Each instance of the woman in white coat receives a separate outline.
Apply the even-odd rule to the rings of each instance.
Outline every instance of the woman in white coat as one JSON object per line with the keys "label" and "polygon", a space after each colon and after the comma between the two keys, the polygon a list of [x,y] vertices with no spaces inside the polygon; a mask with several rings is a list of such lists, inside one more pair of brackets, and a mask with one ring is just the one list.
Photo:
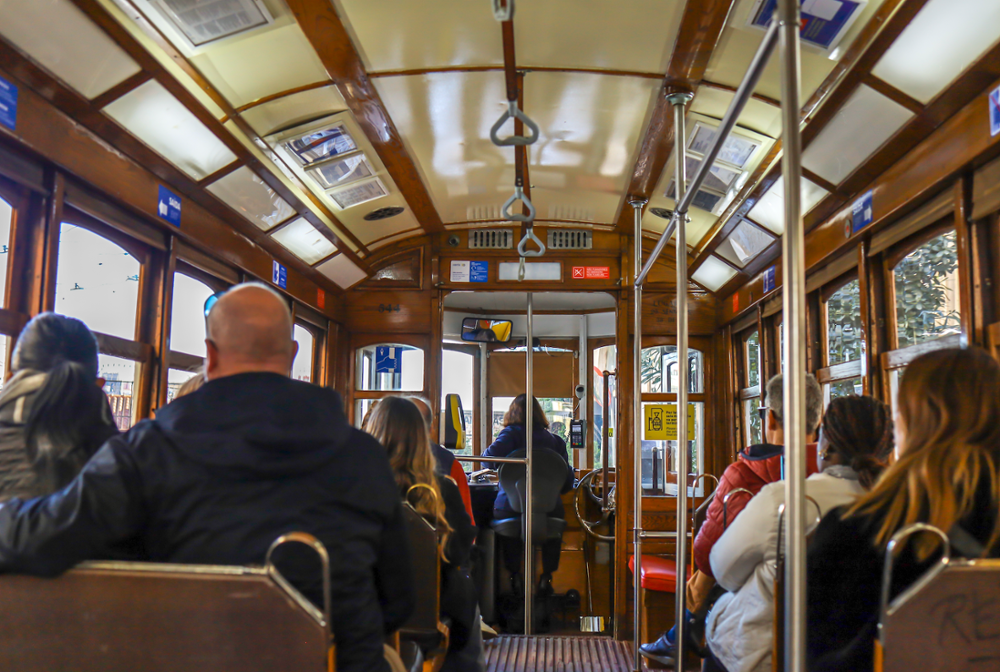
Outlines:
{"label": "woman in white coat", "polygon": [[[750,502],[728,528],[713,548],[710,559],[713,572],[719,584],[729,591],[717,601],[707,619],[706,632],[709,653],[703,672],[770,672],[773,638],[774,594],[779,508],[784,501],[784,481],[765,486]],[[853,395],[832,400],[820,429],[818,447],[820,472],[806,479],[806,495],[814,500],[820,509],[816,514],[821,518],[831,509],[851,503],[874,484],[893,449],[893,429],[890,410],[885,404],[873,398]],[[815,507],[806,501],[811,516]]]}

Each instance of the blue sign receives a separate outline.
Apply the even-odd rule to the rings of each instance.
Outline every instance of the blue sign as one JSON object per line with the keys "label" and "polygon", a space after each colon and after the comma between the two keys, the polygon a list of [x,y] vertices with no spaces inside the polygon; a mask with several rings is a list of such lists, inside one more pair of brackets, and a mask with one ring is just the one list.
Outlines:
{"label": "blue sign", "polygon": [[402,349],[391,346],[379,346],[376,348],[375,367],[375,373],[400,373],[402,368]]}
{"label": "blue sign", "polygon": [[[801,19],[800,36],[803,41],[828,50],[836,46],[842,36],[861,12],[863,3],[846,0],[801,0]],[[751,14],[751,25],[763,28],[767,27],[775,13],[778,0],[758,0],[757,11]]]}
{"label": "blue sign", "polygon": [[179,227],[181,222],[181,198],[163,186],[159,185],[157,213],[161,218],[174,225]]}
{"label": "blue sign", "polygon": [[11,131],[15,130],[16,124],[18,97],[18,88],[3,78],[0,78],[0,123],[8,127]]}
{"label": "blue sign", "polygon": [[470,261],[470,282],[479,282],[484,283],[488,281],[488,261]]}
{"label": "blue sign", "polygon": [[873,192],[869,191],[854,202],[852,206],[851,230],[855,234],[873,222]]}
{"label": "blue sign", "polygon": [[991,137],[1000,134],[1000,87],[990,93],[988,97],[989,105],[989,113],[991,133]]}
{"label": "blue sign", "polygon": [[272,272],[272,282],[282,288],[287,290],[287,268],[276,261],[273,261]]}
{"label": "blue sign", "polygon": [[776,266],[772,266],[764,271],[763,278],[763,292],[766,294],[774,290],[776,286]]}

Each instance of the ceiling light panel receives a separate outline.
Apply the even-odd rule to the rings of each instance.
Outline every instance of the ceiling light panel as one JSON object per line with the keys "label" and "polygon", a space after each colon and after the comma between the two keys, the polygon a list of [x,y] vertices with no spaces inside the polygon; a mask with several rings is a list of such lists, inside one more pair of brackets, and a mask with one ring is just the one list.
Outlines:
{"label": "ceiling light panel", "polygon": [[929,0],[896,39],[873,69],[873,74],[923,103],[928,103],[1000,38],[1000,3],[993,0]]}
{"label": "ceiling light panel", "polygon": [[436,68],[458,66],[503,65],[503,54],[501,32],[488,6],[466,0],[437,0],[433,2],[400,2],[396,0],[334,0],[334,4],[353,38],[368,72]]}
{"label": "ceiling light panel", "polygon": [[0,0],[0,35],[87,99],[93,98],[140,71],[140,67],[96,25],[68,0]]}
{"label": "ceiling light panel", "polygon": [[715,292],[722,288],[729,280],[736,276],[737,271],[726,264],[714,256],[707,256],[699,267],[691,276],[692,279],[713,292]]}
{"label": "ceiling light panel", "polygon": [[803,152],[802,165],[832,183],[839,184],[900,129],[914,116],[913,112],[867,86],[862,84]]}
{"label": "ceiling light panel", "polygon": [[[784,220],[784,195],[783,176],[777,180],[748,213],[749,218],[755,222],[762,225],[777,235],[781,235],[785,231]],[[829,192],[804,177],[801,180],[801,196],[802,214],[807,213],[825,197]]]}
{"label": "ceiling light panel", "polygon": [[183,105],[155,80],[151,80],[121,97],[104,108],[104,112],[135,136],[192,178],[198,180],[233,162],[237,157]]}
{"label": "ceiling light panel", "polygon": [[244,166],[208,185],[207,190],[262,230],[267,231],[295,214],[293,208],[279,196],[252,170]]}
{"label": "ceiling light panel", "polygon": [[776,238],[743,220],[717,248],[715,253],[739,267],[742,268],[774,242]]}
{"label": "ceiling light panel", "polygon": [[274,239],[306,263],[312,265],[336,252],[336,246],[309,222],[300,216],[287,225],[282,227],[272,235]]}
{"label": "ceiling light panel", "polygon": [[514,17],[514,29],[517,36],[517,59],[519,65],[632,71],[665,73],[679,29],[685,3],[677,0],[631,0],[614,4],[614,11],[596,11],[601,5],[591,5],[584,11],[577,0],[546,0],[542,2],[524,2],[518,5]]}
{"label": "ceiling light panel", "polygon": [[151,5],[178,30],[182,33],[192,47],[198,47],[217,40],[267,25],[273,20],[263,3],[256,0],[177,0],[149,0]]}
{"label": "ceiling light panel", "polygon": [[336,158],[332,160],[317,164],[307,172],[324,190],[348,185],[358,180],[374,176],[374,171],[361,152],[342,158]]}
{"label": "ceiling light panel", "polygon": [[352,261],[343,254],[340,254],[316,267],[319,272],[343,289],[348,289],[367,277],[366,273],[355,265]]}

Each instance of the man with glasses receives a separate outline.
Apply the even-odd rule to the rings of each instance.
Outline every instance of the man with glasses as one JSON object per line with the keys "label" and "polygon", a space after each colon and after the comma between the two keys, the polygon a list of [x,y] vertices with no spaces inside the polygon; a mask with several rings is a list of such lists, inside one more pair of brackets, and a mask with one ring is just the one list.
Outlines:
{"label": "man with glasses", "polygon": [[[56,576],[82,560],[107,558],[110,546],[128,540],[138,541],[148,561],[230,565],[263,564],[268,547],[280,535],[295,531],[311,533],[327,547],[331,559],[332,625],[336,641],[337,669],[358,672],[389,671],[382,639],[401,626],[413,610],[415,595],[402,505],[385,450],[374,438],[348,425],[338,393],[289,378],[297,347],[292,337],[292,317],[286,300],[267,286],[253,283],[236,286],[207,306],[205,385],[158,410],[155,420],[143,420],[127,433],[108,441],[65,489],[45,498],[8,501],[0,507],[0,571]],[[319,561],[292,548],[275,552],[275,562],[284,575],[316,604],[323,604]]]}
{"label": "man with glasses", "polygon": [[[739,452],[736,462],[726,468],[708,505],[707,514],[694,542],[694,561],[696,570],[687,583],[689,619],[694,618],[696,611],[703,624],[705,608],[720,594],[721,588],[716,587],[709,559],[712,548],[728,526],[753,497],[767,484],[782,480],[784,471],[783,386],[783,375],[779,374],[768,381],[765,390],[765,405],[758,409],[764,430],[765,443],[752,445]],[[823,412],[823,393],[815,377],[810,373],[806,378],[806,398],[807,458],[807,476],[817,472],[815,441]],[[642,645],[640,649],[644,656],[666,664],[673,664],[675,628],[660,637],[656,642]]]}

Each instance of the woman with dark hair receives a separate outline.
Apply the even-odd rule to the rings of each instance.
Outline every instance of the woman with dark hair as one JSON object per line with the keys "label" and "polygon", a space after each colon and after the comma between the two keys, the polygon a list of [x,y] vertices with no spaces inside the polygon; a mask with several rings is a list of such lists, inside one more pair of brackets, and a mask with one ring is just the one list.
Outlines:
{"label": "woman with dark hair", "polygon": [[[943,531],[952,541],[952,557],[1000,557],[1000,477],[1000,365],[981,349],[942,349],[920,356],[907,366],[899,388],[896,432],[899,443],[898,459],[887,468],[871,490],[851,506],[829,512],[818,528],[807,555],[807,659],[811,672],[872,670],[886,544],[896,532],[916,522],[927,523]],[[891,597],[898,595],[939,559],[942,550],[936,535],[912,535],[895,559]]]}
{"label": "woman with dark hair", "polygon": [[0,502],[12,498],[31,498],[50,494],[66,486],[107,439],[119,433],[102,389],[104,381],[98,377],[98,349],[95,337],[81,321],[53,313],[44,313],[33,318],[19,335],[11,363],[11,376],[0,393]]}
{"label": "woman with dark hair", "polygon": [[[526,395],[522,394],[514,399],[504,417],[504,428],[484,453],[483,457],[507,457],[517,451],[526,451]],[[533,421],[533,450],[550,450],[559,455],[567,464],[566,474],[561,493],[572,490],[574,483],[573,471],[569,466],[569,458],[565,442],[562,438],[548,430],[549,422],[537,399],[532,398]],[[552,593],[551,582],[553,573],[558,569],[562,539],[546,541],[542,546],[542,571],[537,594],[544,597]],[[524,547],[520,541],[504,538],[501,544],[505,566],[511,574],[512,587],[514,595],[523,595],[520,570],[521,561],[524,556]],[[501,485],[494,506],[494,520],[502,520],[520,517],[520,513],[515,512],[510,504],[509,497]],[[550,515],[565,519],[564,506],[561,499]],[[493,468],[499,468],[500,463],[494,463]]]}
{"label": "woman with dark hair", "polygon": [[[768,672],[772,666],[774,594],[780,507],[783,503],[785,483],[780,481],[763,487],[732,522],[712,549],[710,557],[712,570],[719,584],[728,591],[716,603],[706,622],[706,638],[709,650],[704,670],[730,672]],[[805,484],[809,517],[824,514],[831,509],[853,502],[874,484],[893,448],[893,426],[889,408],[877,399],[852,395],[835,399],[830,404],[820,426],[818,447],[820,472],[809,477]]]}
{"label": "woman with dark hair", "polygon": [[[386,449],[401,497],[432,522],[440,534],[440,551],[442,562],[441,612],[452,619],[449,652],[445,662],[445,670],[474,669],[465,663],[469,644],[481,641],[474,588],[468,572],[472,547],[476,534],[476,529],[467,513],[457,485],[448,477],[437,473],[435,460],[430,447],[430,439],[422,413],[412,401],[401,397],[387,397],[370,409],[364,423],[364,430],[380,442]],[[479,657],[476,650],[471,658]]]}

